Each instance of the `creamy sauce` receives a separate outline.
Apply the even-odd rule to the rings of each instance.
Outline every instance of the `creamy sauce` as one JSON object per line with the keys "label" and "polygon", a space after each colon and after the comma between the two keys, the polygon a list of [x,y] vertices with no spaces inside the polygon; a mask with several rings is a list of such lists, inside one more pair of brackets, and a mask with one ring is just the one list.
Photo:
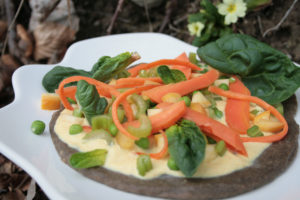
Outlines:
{"label": "creamy sauce", "polygon": [[[88,140],[82,139],[87,133],[80,133],[76,135],[69,135],[69,127],[73,124],[89,125],[85,119],[72,116],[72,111],[68,110],[61,111],[61,113],[55,124],[55,131],[60,139],[71,147],[83,152],[90,151],[96,149],[107,149],[108,151],[107,157],[104,166],[105,168],[128,175],[132,175],[139,178],[148,179],[157,177],[164,174],[183,177],[184,175],[179,171],[170,170],[167,165],[168,158],[166,158],[159,160],[152,159],[153,169],[146,173],[145,177],[141,177],[138,173],[136,166],[136,160],[138,156],[135,152],[140,151],[143,151],[136,146],[131,150],[121,149],[115,140],[113,145],[108,145],[104,139],[92,139]],[[221,157],[217,155],[214,149],[214,145],[207,145],[205,157],[194,176],[206,178],[219,176],[228,174],[240,169],[251,166],[254,161],[270,144],[268,143],[244,143],[246,149],[248,153],[248,157],[245,157],[227,150],[225,154]],[[159,137],[156,148],[151,149],[151,152],[158,152],[162,148],[164,140]],[[226,101],[216,101],[218,109],[224,112]],[[224,115],[219,121],[226,124]],[[271,133],[263,133],[267,135]]]}

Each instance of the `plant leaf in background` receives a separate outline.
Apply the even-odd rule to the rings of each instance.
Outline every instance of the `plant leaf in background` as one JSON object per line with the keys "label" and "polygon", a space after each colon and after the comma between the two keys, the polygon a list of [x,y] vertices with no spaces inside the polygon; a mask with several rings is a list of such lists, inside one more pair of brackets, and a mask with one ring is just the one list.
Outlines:
{"label": "plant leaf in background", "polygon": [[200,164],[203,160],[205,155],[206,142],[205,137],[201,131],[194,122],[187,120],[182,120],[179,125],[172,126],[166,130],[168,141],[169,147],[168,147],[170,155],[174,159],[177,166],[182,171],[185,176],[190,177],[195,173]]}
{"label": "plant leaf in background", "polygon": [[91,124],[91,118],[94,116],[103,114],[108,104],[106,99],[100,97],[94,85],[90,85],[90,84],[83,80],[81,80],[77,82],[77,84],[76,99],[82,111],[90,124]]}
{"label": "plant leaf in background", "polygon": [[80,169],[87,168],[95,167],[104,165],[106,159],[107,151],[108,150],[102,149],[97,149],[92,151],[86,152],[80,152],[72,154],[70,158],[69,162],[72,167]]}
{"label": "plant leaf in background", "polygon": [[94,65],[92,70],[93,74],[93,78],[104,82],[107,81],[118,74],[118,73],[123,72],[126,68],[128,66],[133,62],[139,59],[141,57],[136,53],[132,53],[126,52],[111,58],[110,57],[100,58],[98,62]]}
{"label": "plant leaf in background", "polygon": [[204,27],[200,34],[196,35],[196,36],[193,41],[192,44],[199,47],[204,45],[209,42],[217,39],[221,36],[230,33],[232,33],[232,29],[225,25],[224,22],[224,16],[220,15],[215,5],[209,0],[202,0],[201,3],[201,8],[200,12],[188,15],[188,20],[189,26],[201,22],[204,26]]}
{"label": "plant leaf in background", "polygon": [[247,9],[250,10],[257,10],[257,9],[265,7],[271,4],[272,2],[272,0],[244,0],[247,5]]}
{"label": "plant leaf in background", "polygon": [[48,92],[55,92],[55,89],[57,89],[59,85],[60,82],[64,79],[71,76],[75,76],[77,75],[81,76],[85,76],[89,77],[93,75],[89,72],[82,70],[78,70],[70,67],[56,66],[51,70],[43,77],[42,84],[47,91]]}
{"label": "plant leaf in background", "polygon": [[176,83],[181,81],[185,81],[186,79],[185,75],[179,70],[173,69],[170,70],[168,66],[164,65],[162,65],[157,68],[157,72],[158,74],[165,84]]}
{"label": "plant leaf in background", "polygon": [[289,98],[300,87],[300,68],[294,65],[292,61],[285,55],[281,52],[247,35],[235,34],[230,34],[223,37],[202,47],[199,48],[197,52],[202,61],[224,73],[231,74],[236,74],[241,76],[243,82],[251,92],[251,94],[264,100],[271,104],[277,104]]}

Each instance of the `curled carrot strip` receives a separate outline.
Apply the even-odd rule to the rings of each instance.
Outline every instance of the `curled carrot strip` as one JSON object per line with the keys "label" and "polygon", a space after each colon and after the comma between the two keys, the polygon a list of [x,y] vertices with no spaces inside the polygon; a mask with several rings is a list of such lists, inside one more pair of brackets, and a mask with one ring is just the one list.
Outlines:
{"label": "curled carrot strip", "polygon": [[150,153],[149,155],[150,157],[155,159],[159,159],[163,158],[166,154],[168,150],[168,140],[166,135],[164,131],[160,130],[159,132],[161,133],[164,139],[164,145],[162,149],[160,149],[162,150],[156,153]]}
{"label": "curled carrot strip", "polygon": [[[100,81],[96,80],[92,78],[81,76],[73,76],[65,79],[59,84],[58,93],[62,102],[62,103],[66,109],[73,110],[73,108],[68,101],[66,97],[64,89],[64,85],[69,84],[67,83],[75,82],[80,80],[84,80],[91,84],[95,85],[98,92],[100,94],[107,97],[108,96],[114,95],[116,96],[120,95],[120,92],[119,92],[113,87]],[[128,121],[132,121],[134,118],[134,116],[131,108],[129,104],[125,98],[122,102],[123,107],[125,111],[126,116],[128,120]]]}
{"label": "curled carrot strip", "polygon": [[116,99],[112,105],[112,116],[114,124],[116,125],[120,132],[132,139],[135,140],[136,140],[140,139],[130,134],[123,126],[120,122],[118,118],[117,111],[117,109],[119,105],[122,101],[126,99],[127,96],[133,94],[133,93],[137,93],[141,92],[145,90],[151,89],[152,88],[157,86],[155,85],[146,85],[148,86],[144,86],[131,89],[119,95]]}
{"label": "curled carrot strip", "polygon": [[284,124],[283,128],[280,132],[273,135],[268,136],[256,137],[241,137],[242,141],[245,142],[275,142],[280,140],[285,137],[288,131],[288,125],[285,119],[275,108],[264,101],[263,100],[253,96],[247,95],[242,94],[229,91],[225,91],[221,89],[214,86],[210,86],[208,89],[209,91],[219,95],[222,96],[229,98],[253,102],[260,106],[266,110],[268,110],[280,121]]}
{"label": "curled carrot strip", "polygon": [[95,85],[98,91],[98,93],[100,89],[102,94],[103,93],[110,94],[111,89],[112,90],[116,90],[116,89],[102,82],[96,80],[92,78],[81,76],[73,76],[69,77],[60,82],[58,90],[58,93],[65,108],[71,110],[73,110],[73,108],[68,101],[65,95],[64,88],[65,85],[69,83],[74,82],[81,80],[84,80],[91,84]]}

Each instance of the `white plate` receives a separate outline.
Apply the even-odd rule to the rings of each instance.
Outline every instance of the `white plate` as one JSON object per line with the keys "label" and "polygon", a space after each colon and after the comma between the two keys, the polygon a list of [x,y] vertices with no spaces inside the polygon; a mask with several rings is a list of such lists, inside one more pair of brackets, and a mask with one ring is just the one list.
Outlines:
{"label": "white plate", "polygon": [[[54,65],[44,65],[38,64],[24,66],[20,68],[14,73],[12,81],[15,93],[15,100],[9,105],[0,110],[0,151],[6,156],[29,173],[38,183],[46,193],[50,199],[70,199],[74,200],[79,199],[128,199],[132,200],[137,199],[155,199],[152,198],[119,191],[88,179],[66,165],[61,161],[53,145],[48,129],[44,135],[38,136],[31,133],[30,128],[32,121],[39,119],[49,124],[52,112],[40,110],[40,102],[41,94],[45,92],[41,83],[44,74],[50,70]],[[99,57],[106,55],[113,56],[126,51],[138,51],[142,57],[141,62],[148,62],[163,58],[174,58],[183,52],[195,52],[196,48],[179,40],[172,37],[161,34],[151,33],[134,33],[101,37],[82,41],[74,44],[70,47],[60,65],[89,70]],[[286,199],[293,200],[300,199],[300,154],[298,153],[296,159],[288,169],[284,173],[271,183],[254,191],[232,198],[236,200],[269,199],[277,200]],[[300,123],[299,108],[296,117],[298,124]],[[300,98],[300,90],[297,90],[297,97],[299,103]]]}

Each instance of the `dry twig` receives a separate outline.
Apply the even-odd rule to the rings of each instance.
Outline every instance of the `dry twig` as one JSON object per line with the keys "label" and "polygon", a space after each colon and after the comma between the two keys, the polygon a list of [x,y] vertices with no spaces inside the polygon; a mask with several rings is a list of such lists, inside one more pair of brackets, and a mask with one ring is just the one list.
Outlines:
{"label": "dry twig", "polygon": [[9,27],[7,33],[4,43],[2,51],[2,55],[6,54],[5,53],[7,42],[9,46],[9,52],[17,57],[20,57],[21,55],[16,43],[16,39],[15,22],[23,5],[24,1],[25,0],[21,0],[21,1],[15,14],[13,18],[14,7],[13,2],[10,0],[5,0],[5,6],[7,18],[8,24],[9,22]]}
{"label": "dry twig", "polygon": [[62,0],[52,0],[54,1],[50,1],[48,5],[44,7],[43,14],[43,15],[40,20],[41,23],[45,21],[52,12],[57,6],[60,2]]}
{"label": "dry twig", "polygon": [[294,0],[292,4],[288,10],[286,12],[277,25],[273,27],[268,29],[263,33],[263,37],[264,37],[269,33],[273,31],[275,31],[279,29],[282,24],[289,15],[292,10],[297,2],[299,0]]}
{"label": "dry twig", "polygon": [[112,31],[114,25],[119,13],[121,12],[123,6],[124,0],[119,0],[118,3],[117,7],[111,20],[109,27],[108,27],[106,32],[107,32],[108,35],[110,35]]}
{"label": "dry twig", "polygon": [[149,32],[153,32],[153,28],[150,18],[148,8],[148,4],[146,0],[144,0],[144,4],[146,16],[149,26]]}

